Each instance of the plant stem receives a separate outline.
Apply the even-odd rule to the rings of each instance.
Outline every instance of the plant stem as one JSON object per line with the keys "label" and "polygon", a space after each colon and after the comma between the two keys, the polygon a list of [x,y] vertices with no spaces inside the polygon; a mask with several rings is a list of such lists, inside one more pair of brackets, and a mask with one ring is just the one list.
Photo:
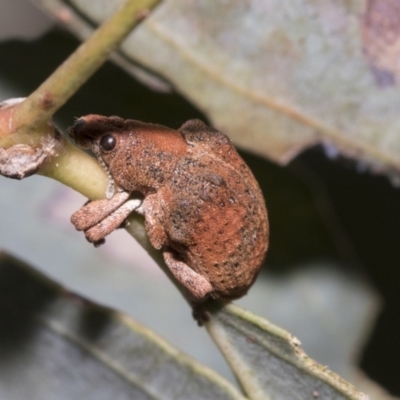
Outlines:
{"label": "plant stem", "polygon": [[[53,115],[88,79],[105,61],[109,55],[152,8],[156,6],[161,0],[129,0],[103,24],[44,82],[26,99],[14,108],[12,115],[9,119],[12,123],[12,131],[18,131],[18,140],[24,135],[31,139],[36,135],[40,139],[44,133],[38,127],[50,119]],[[93,200],[104,198],[107,184],[107,177],[97,161],[82,151],[65,141],[63,147],[57,156],[51,158],[37,173],[49,177],[67,185]],[[151,246],[146,233],[142,217],[132,214],[129,219],[130,224],[126,229],[142,246],[171,279],[178,289],[182,290],[163,261],[162,254]]]}
{"label": "plant stem", "polygon": [[92,157],[69,142],[65,140],[62,149],[57,156],[53,157],[41,167],[37,173],[43,176],[51,178],[70,187],[91,200],[104,199],[108,182],[107,176],[96,159]]}
{"label": "plant stem", "polygon": [[14,109],[12,127],[14,131],[24,127],[33,132],[39,125],[50,118],[88,79],[106,60],[110,53],[117,48],[120,43],[138,23],[142,21],[147,12],[158,4],[161,0],[129,0],[93,33],[91,37],[85,42],[43,83],[24,101]]}

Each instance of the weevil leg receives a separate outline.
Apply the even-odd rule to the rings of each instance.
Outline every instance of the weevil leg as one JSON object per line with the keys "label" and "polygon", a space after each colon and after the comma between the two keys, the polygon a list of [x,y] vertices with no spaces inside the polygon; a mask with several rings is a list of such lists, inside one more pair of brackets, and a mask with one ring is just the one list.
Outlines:
{"label": "weevil leg", "polygon": [[129,215],[133,211],[141,205],[142,200],[137,199],[133,199],[127,201],[109,215],[96,224],[85,231],[85,235],[89,242],[96,243],[100,243],[102,239],[120,226]]}
{"label": "weevil leg", "polygon": [[85,231],[92,227],[105,218],[113,212],[125,202],[128,198],[130,194],[129,192],[118,192],[109,200],[106,199],[102,200],[98,200],[90,202],[82,207],[71,216],[71,221],[77,230],[81,231]]}
{"label": "weevil leg", "polygon": [[193,270],[188,265],[181,261],[176,258],[176,254],[172,251],[167,250],[163,252],[164,259],[168,267],[175,278],[184,286],[188,293],[189,299],[195,303],[205,301],[213,289],[211,283],[204,277]]}

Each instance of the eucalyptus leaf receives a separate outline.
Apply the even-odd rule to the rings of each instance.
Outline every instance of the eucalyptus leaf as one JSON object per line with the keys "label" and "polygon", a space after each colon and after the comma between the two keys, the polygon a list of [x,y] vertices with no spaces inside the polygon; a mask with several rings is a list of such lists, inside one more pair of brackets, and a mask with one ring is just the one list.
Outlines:
{"label": "eucalyptus leaf", "polygon": [[[73,396],[97,399],[108,399],[113,397],[113,393],[118,393],[119,398],[156,399],[244,399],[233,386],[213,372],[185,356],[154,334],[125,315],[94,304],[77,295],[67,291],[24,264],[1,252],[0,260],[0,394],[2,399],[11,400],[23,398],[44,399],[54,398],[56,392],[59,399],[69,399]],[[214,313],[207,327],[250,399],[302,399],[316,397],[327,399],[366,399],[364,395],[331,371],[308,358],[300,348],[298,340],[285,331],[256,316],[231,304]]]}
{"label": "eucalyptus leaf", "polygon": [[207,326],[208,330],[227,360],[246,393],[252,400],[271,399],[299,399],[299,400],[316,398],[327,399],[367,399],[367,396],[324,366],[320,365],[306,355],[301,349],[299,340],[286,331],[257,316],[234,305],[229,305],[213,313],[213,317]]}
{"label": "eucalyptus leaf", "polygon": [[[382,8],[379,0],[366,2],[362,0],[314,1],[241,0],[204,2],[193,0],[164,0],[151,16],[126,40],[121,49],[127,66],[139,64],[170,81],[174,87],[205,112],[215,126],[229,135],[237,145],[285,164],[306,147],[319,143],[325,144],[328,155],[335,157],[339,152],[358,159],[363,167],[369,166],[375,171],[384,171],[392,175],[400,170],[400,152],[398,106],[400,102],[398,59],[398,46],[385,38],[394,36],[400,20],[396,1],[388,0]],[[122,1],[86,0],[33,0],[57,17],[81,37],[87,37],[93,27],[109,16]],[[68,18],[60,18],[62,11],[68,10]]]}
{"label": "eucalyptus leaf", "polygon": [[152,332],[127,316],[92,303],[77,295],[67,291],[26,265],[4,253],[0,253],[0,399],[8,400],[83,399],[182,399],[245,399],[236,388],[212,371],[194,361],[174,348]]}

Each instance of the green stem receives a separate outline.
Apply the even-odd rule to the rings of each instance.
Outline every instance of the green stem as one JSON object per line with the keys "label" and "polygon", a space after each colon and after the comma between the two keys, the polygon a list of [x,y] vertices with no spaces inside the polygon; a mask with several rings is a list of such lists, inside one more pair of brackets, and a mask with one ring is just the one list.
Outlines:
{"label": "green stem", "polygon": [[72,188],[91,200],[104,199],[108,182],[107,176],[95,158],[92,157],[72,144],[65,140],[62,150],[57,156],[53,157],[44,165],[39,169],[38,174],[54,179]]}
{"label": "green stem", "polygon": [[[37,135],[40,140],[45,130],[37,128],[47,122],[53,115],[88,79],[105,61],[109,55],[141,20],[146,13],[158,4],[161,0],[130,0],[114,14],[94,32],[92,36],[86,41],[34,92],[25,100],[15,107],[8,121],[12,121],[12,131],[18,131],[17,139],[21,139],[23,135],[31,140]],[[107,184],[107,178],[97,161],[90,157],[85,153],[65,141],[58,155],[51,158],[39,169],[38,174],[57,180],[76,190],[92,200],[104,198]],[[161,253],[153,248],[149,241],[145,230],[143,218],[133,213],[129,219],[130,224],[126,229],[143,247],[155,261],[171,279],[181,292],[183,288],[178,284],[165,264]]]}
{"label": "green stem", "polygon": [[85,42],[37,89],[24,101],[16,107],[13,116],[13,131],[25,127],[33,131],[44,121],[50,119],[53,115],[88,79],[106,60],[109,55],[142,19],[146,12],[155,7],[161,0],[129,0],[93,33],[91,37]]}

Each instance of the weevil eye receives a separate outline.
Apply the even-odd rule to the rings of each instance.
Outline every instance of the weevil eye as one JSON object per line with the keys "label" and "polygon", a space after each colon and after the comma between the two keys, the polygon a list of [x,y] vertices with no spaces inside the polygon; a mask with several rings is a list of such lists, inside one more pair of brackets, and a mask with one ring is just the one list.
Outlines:
{"label": "weevil eye", "polygon": [[116,138],[111,134],[105,134],[107,135],[102,136],[99,142],[100,149],[105,152],[107,152],[112,151],[115,147],[117,143]]}

